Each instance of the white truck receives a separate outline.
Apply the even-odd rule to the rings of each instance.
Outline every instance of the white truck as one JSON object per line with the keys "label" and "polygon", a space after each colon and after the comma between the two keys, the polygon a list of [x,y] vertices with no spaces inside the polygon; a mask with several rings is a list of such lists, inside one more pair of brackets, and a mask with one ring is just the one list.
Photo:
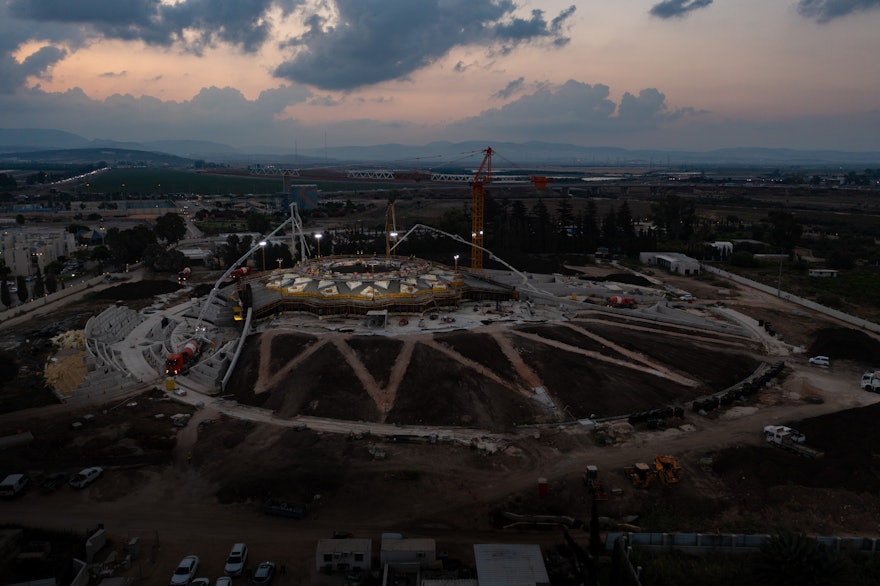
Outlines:
{"label": "white truck", "polygon": [[875,371],[873,372],[866,372],[862,375],[861,384],[861,389],[871,392],[876,392],[880,393],[880,371]]}
{"label": "white truck", "polygon": [[764,435],[767,442],[787,450],[809,457],[819,457],[825,454],[824,452],[806,445],[806,436],[802,433],[789,427],[778,425],[769,425],[764,427]]}
{"label": "white truck", "polygon": [[10,474],[0,484],[0,497],[7,498],[11,498],[17,496],[23,492],[27,486],[29,481],[28,477],[23,474]]}

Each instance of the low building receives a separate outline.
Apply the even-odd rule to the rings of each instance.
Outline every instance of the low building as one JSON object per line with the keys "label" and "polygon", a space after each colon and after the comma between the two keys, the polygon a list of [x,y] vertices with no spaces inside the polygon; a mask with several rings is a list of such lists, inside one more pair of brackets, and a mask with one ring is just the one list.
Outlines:
{"label": "low building", "polygon": [[640,255],[640,262],[649,265],[656,266],[672,273],[688,276],[696,275],[700,275],[700,265],[699,261],[681,253],[669,252],[642,252]]}
{"label": "low building", "polygon": [[354,569],[369,570],[371,565],[372,540],[367,538],[350,538],[346,539],[323,539],[318,541],[316,552],[316,570],[346,571]]}
{"label": "low building", "polygon": [[474,549],[478,583],[482,586],[549,586],[550,583],[540,547],[535,544],[475,544]]}
{"label": "low building", "polygon": [[380,547],[380,562],[383,566],[392,563],[418,563],[422,569],[427,567],[429,563],[436,560],[436,544],[434,539],[428,538],[404,538],[402,539],[382,539]]}

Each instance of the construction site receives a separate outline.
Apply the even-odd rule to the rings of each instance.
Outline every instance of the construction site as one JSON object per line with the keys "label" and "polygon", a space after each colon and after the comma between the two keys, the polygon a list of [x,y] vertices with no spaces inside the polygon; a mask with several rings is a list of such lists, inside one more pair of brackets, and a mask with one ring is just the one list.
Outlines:
{"label": "construction site", "polygon": [[[104,476],[83,490],[36,490],[1,505],[6,522],[56,530],[78,530],[100,522],[118,546],[136,538],[153,547],[140,563],[103,565],[99,570],[164,586],[181,557],[197,552],[207,575],[217,577],[230,543],[247,542],[255,556],[285,565],[278,584],[340,584],[340,576],[326,575],[314,566],[315,542],[340,532],[366,538],[388,533],[436,539],[438,551],[472,567],[474,543],[534,543],[556,551],[564,528],[586,547],[591,527],[603,535],[657,533],[765,534],[784,529],[817,535],[862,537],[873,555],[880,526],[880,483],[876,457],[878,394],[861,389],[858,382],[880,350],[877,335],[747,285],[598,263],[549,274],[484,268],[480,214],[475,212],[469,267],[397,254],[395,247],[404,240],[389,226],[385,255],[325,256],[307,249],[295,208],[290,210],[291,247],[300,251],[296,266],[258,271],[245,263],[262,249],[260,243],[226,270],[192,272],[175,282],[138,270],[104,279],[3,323],[4,333],[20,355],[47,356],[44,364],[28,366],[3,392],[8,405],[46,385],[56,399],[49,404],[0,414],[0,471],[27,473],[42,487],[51,475],[101,465]],[[817,367],[807,360],[817,354],[832,356],[832,366]]]}

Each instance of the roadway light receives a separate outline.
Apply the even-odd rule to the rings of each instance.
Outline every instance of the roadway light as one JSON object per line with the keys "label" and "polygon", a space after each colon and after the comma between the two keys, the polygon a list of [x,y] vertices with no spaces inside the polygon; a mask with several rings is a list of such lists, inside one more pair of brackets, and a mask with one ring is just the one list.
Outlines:
{"label": "roadway light", "polygon": [[454,260],[454,274],[456,274],[457,276],[458,271],[458,267],[459,255],[457,254],[453,256]]}
{"label": "roadway light", "polygon": [[321,258],[320,245],[321,239],[324,235],[320,233],[315,233],[314,236],[317,242],[317,258]]}
{"label": "roadway light", "polygon": [[267,243],[268,242],[264,240],[259,242],[259,246],[261,247],[262,251],[262,270],[265,271],[266,269],[265,250]]}

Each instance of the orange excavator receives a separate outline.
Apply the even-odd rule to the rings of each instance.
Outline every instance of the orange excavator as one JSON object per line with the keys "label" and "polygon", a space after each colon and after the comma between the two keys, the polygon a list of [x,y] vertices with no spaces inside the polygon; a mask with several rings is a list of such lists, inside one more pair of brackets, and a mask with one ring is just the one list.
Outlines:
{"label": "orange excavator", "polygon": [[655,457],[654,468],[658,478],[664,484],[674,484],[680,482],[683,472],[682,468],[674,457],[670,456],[663,456],[659,455]]}

